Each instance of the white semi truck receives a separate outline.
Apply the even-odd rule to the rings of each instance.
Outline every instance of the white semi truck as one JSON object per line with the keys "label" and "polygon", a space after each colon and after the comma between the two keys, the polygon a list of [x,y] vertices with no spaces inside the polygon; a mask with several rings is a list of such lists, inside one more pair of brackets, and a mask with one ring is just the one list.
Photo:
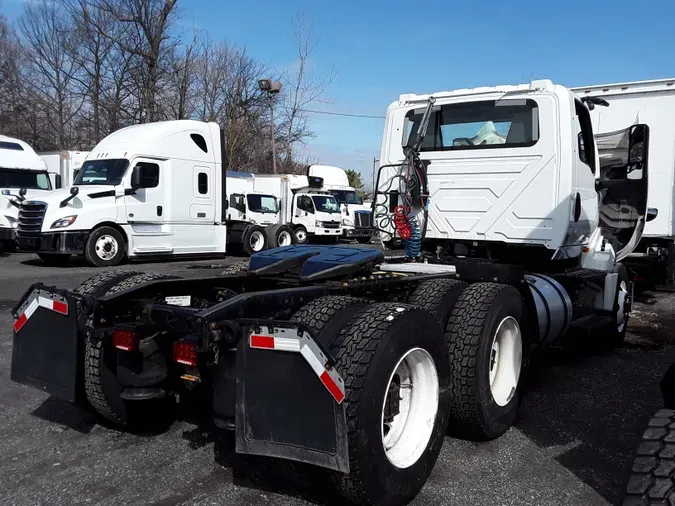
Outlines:
{"label": "white semi truck", "polygon": [[43,159],[38,156],[30,145],[21,140],[0,135],[0,191],[2,195],[0,199],[0,246],[5,250],[11,251],[15,248],[16,230],[18,223],[19,206],[23,200],[38,197],[52,190],[48,169]]}
{"label": "white semi truck", "polygon": [[[402,506],[413,500],[431,474],[446,434],[481,440],[497,438],[509,429],[516,417],[521,390],[521,371],[539,349],[560,342],[571,328],[583,333],[587,343],[618,344],[625,336],[631,305],[631,276],[621,262],[638,242],[647,217],[647,191],[649,127],[637,124],[622,133],[614,151],[625,163],[606,165],[598,155],[589,108],[602,104],[544,79],[525,85],[469,89],[423,95],[402,95],[387,111],[375,196],[376,226],[404,241],[406,254],[386,257],[379,249],[299,245],[256,253],[242,272],[196,279],[172,279],[145,273],[106,271],[72,290],[33,285],[14,308],[12,379],[85,406],[122,428],[153,422],[164,425],[173,411],[157,407],[181,401],[206,413],[216,426],[235,431],[236,452],[299,461],[327,469],[326,483],[351,504]],[[492,139],[491,143],[473,143],[476,138]]]}
{"label": "white semi truck", "polygon": [[330,193],[337,199],[341,206],[343,233],[343,237],[356,240],[361,243],[366,244],[370,242],[374,232],[372,224],[372,211],[370,206],[364,205],[363,201],[354,187],[350,186],[346,171],[340,167],[325,165],[310,165],[307,170],[308,176],[322,177],[323,183],[322,188]]}
{"label": "white semi truck", "polygon": [[68,186],[71,186],[89,153],[88,151],[52,151],[48,152],[39,152],[38,155],[45,160],[50,174],[51,183],[53,188],[57,189]]}
{"label": "white semi truck", "polygon": [[600,149],[600,156],[612,156],[612,152],[603,154],[603,145],[613,142],[613,133],[639,123],[648,125],[651,139],[649,152],[650,180],[648,191],[648,204],[655,214],[655,218],[647,224],[639,244],[627,260],[640,276],[654,283],[674,283],[675,279],[675,129],[672,122],[675,115],[675,78],[669,79],[588,86],[573,89],[581,96],[601,98],[609,103],[609,107],[597,107],[591,113],[594,129]]}

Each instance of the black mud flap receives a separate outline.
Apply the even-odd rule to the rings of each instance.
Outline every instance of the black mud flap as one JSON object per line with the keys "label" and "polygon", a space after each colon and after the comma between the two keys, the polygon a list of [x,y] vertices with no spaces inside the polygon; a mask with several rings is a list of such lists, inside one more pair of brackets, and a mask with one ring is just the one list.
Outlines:
{"label": "black mud flap", "polygon": [[16,382],[33,386],[55,396],[74,403],[77,399],[78,356],[77,299],[67,294],[58,294],[42,287],[31,289],[13,311],[14,320],[13,325],[14,329],[11,371],[11,380]]}
{"label": "black mud flap", "polygon": [[235,429],[237,453],[275,457],[303,462],[343,472],[349,472],[349,466],[343,381],[336,372],[327,367],[327,358],[310,336],[294,329],[274,329],[270,331],[263,327],[262,331],[240,341],[237,348]]}

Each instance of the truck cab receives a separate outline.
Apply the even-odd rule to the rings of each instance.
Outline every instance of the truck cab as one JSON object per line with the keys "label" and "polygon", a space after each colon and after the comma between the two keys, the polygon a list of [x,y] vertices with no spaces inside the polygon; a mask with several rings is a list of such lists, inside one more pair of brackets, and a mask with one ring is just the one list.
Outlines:
{"label": "truck cab", "polygon": [[341,207],[343,234],[344,238],[353,238],[363,243],[368,243],[373,235],[372,220],[372,211],[370,206],[364,204],[356,189],[349,185],[349,181],[346,171],[339,167],[324,165],[311,165],[308,169],[308,176],[321,177],[323,181],[322,189],[327,191],[336,198]]}
{"label": "truck cab", "polygon": [[[468,89],[424,95],[403,95],[389,107],[386,117],[375,205],[375,225],[388,231],[382,239],[389,242],[396,234],[395,208],[411,209],[413,232],[455,255],[473,255],[499,258],[517,263],[533,256],[542,261],[575,259],[586,261],[595,268],[612,269],[615,261],[626,256],[639,239],[647,217],[646,195],[647,181],[646,158],[638,160],[632,154],[647,150],[648,130],[644,125],[635,126],[619,135],[618,146],[622,147],[624,156],[623,171],[608,171],[600,159],[593,133],[589,109],[597,105],[546,79],[524,85]],[[426,131],[419,146],[421,163],[425,166],[426,179],[411,201],[401,182],[411,178],[416,180],[419,169],[400,169],[406,148],[415,140],[430,98],[433,102]],[[601,266],[590,257],[604,259]]]}
{"label": "truck cab", "polygon": [[79,171],[72,186],[56,190],[39,198],[26,199],[21,205],[18,239],[21,249],[37,252],[46,262],[63,263],[71,254],[84,255],[90,264],[98,266],[116,265],[125,257],[133,258],[154,255],[171,255],[205,253],[223,253],[225,249],[225,220],[222,201],[223,189],[220,130],[217,124],[183,120],[131,126],[115,132],[104,139],[93,149]]}
{"label": "truck cab", "polygon": [[0,240],[5,250],[13,250],[15,243],[16,229],[18,225],[19,208],[22,202],[27,199],[37,198],[51,191],[52,187],[46,164],[34,151],[28,144],[20,140],[0,135],[0,191],[1,195],[0,200]]}
{"label": "truck cab", "polygon": [[300,244],[307,242],[305,232],[309,236],[325,237],[337,241],[342,235],[341,212],[340,205],[336,198],[328,192],[308,189],[304,189],[294,194],[292,203],[293,215],[292,221]]}

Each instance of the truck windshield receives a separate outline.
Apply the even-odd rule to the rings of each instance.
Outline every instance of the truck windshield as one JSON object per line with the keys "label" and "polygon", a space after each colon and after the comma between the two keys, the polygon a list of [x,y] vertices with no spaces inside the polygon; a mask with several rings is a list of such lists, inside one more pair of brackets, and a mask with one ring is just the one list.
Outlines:
{"label": "truck windshield", "polygon": [[249,194],[247,197],[247,201],[249,212],[268,213],[278,213],[278,203],[276,197],[269,195]]}
{"label": "truck windshield", "polygon": [[47,171],[39,171],[15,169],[0,168],[0,188],[19,188],[45,190],[52,190]]}
{"label": "truck windshield", "polygon": [[341,204],[362,204],[362,201],[359,197],[356,191],[350,190],[330,190],[330,192],[337,200]]}
{"label": "truck windshield", "polygon": [[326,195],[313,195],[312,197],[315,207],[318,212],[335,213],[340,213],[340,206],[335,197]]}
{"label": "truck windshield", "polygon": [[120,184],[130,162],[125,159],[105,159],[103,160],[91,160],[84,162],[75,179],[73,185],[77,186],[84,185],[110,185],[114,186]]}

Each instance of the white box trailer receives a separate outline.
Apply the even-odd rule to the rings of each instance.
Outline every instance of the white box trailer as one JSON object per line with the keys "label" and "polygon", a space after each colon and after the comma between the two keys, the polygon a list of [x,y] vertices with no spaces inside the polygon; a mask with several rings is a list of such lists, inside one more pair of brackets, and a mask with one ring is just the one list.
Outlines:
{"label": "white box trailer", "polygon": [[90,151],[52,151],[50,152],[41,152],[37,154],[44,159],[47,165],[53,187],[58,189],[62,187],[71,186],[78,172],[81,168]]}
{"label": "white box trailer", "polygon": [[675,78],[668,79],[587,86],[573,89],[580,97],[600,97],[609,103],[608,107],[597,106],[591,112],[594,131],[598,136],[625,129],[636,124],[648,124],[650,137],[648,159],[649,170],[648,193],[648,206],[658,211],[654,219],[646,223],[641,242],[635,253],[631,255],[633,263],[637,262],[639,273],[657,282],[672,282],[675,278],[675,213],[673,204],[675,195],[675,130],[673,123],[675,116]]}

